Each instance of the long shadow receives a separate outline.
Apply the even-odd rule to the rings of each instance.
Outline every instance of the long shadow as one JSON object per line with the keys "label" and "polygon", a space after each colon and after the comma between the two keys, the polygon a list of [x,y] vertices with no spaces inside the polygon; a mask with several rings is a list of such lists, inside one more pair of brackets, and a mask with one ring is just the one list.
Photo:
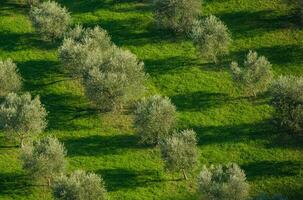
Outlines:
{"label": "long shadow", "polygon": [[[61,3],[60,4],[64,5],[68,8],[70,12],[75,13],[81,13],[94,12],[98,10],[104,9],[119,12],[130,12],[134,11],[138,12],[145,12],[149,10],[148,4],[144,4],[144,0],[90,0],[89,2],[86,0],[76,0],[78,1],[70,0],[59,0],[57,1]],[[126,4],[128,3],[137,3],[131,8],[120,8],[124,6],[120,6],[117,8],[114,7],[115,4]]]}
{"label": "long shadow", "polygon": [[296,28],[298,21],[297,17],[293,15],[278,15],[272,10],[262,10],[264,11],[252,12],[242,11],[238,12],[226,13],[218,14],[218,17],[224,21],[227,25],[235,38],[245,38],[255,36],[260,34],[278,29],[291,28]]}
{"label": "long shadow", "polygon": [[303,161],[259,161],[251,163],[250,163],[240,166],[244,169],[249,181],[251,181],[259,178],[260,177],[264,178],[273,177],[278,177],[280,178],[292,176],[299,176],[303,167]]}
{"label": "long shadow", "polygon": [[51,94],[41,95],[41,100],[45,107],[48,112],[48,130],[63,130],[67,131],[88,130],[92,128],[88,126],[82,125],[76,123],[75,120],[80,119],[87,119],[90,117],[94,117],[99,114],[98,110],[90,107],[87,103],[83,103],[82,97],[70,94]]}
{"label": "long shadow", "polygon": [[250,140],[250,141],[257,140],[270,141],[273,136],[273,134],[277,129],[273,124],[271,120],[266,120],[261,122],[249,124],[232,125],[226,126],[215,126],[193,127],[193,129],[197,132],[198,138],[198,145],[223,144],[235,143]]}
{"label": "long shadow", "polygon": [[141,19],[135,18],[128,18],[126,19],[111,19],[101,20],[96,22],[92,22],[84,23],[84,27],[93,27],[97,25],[101,26],[103,28],[108,31],[112,38],[112,41],[119,46],[127,45],[130,46],[142,46],[146,44],[165,42],[174,42],[178,41],[181,37],[174,37],[174,33],[170,31],[166,30],[161,30],[155,27],[152,21],[148,20]]}
{"label": "long shadow", "polygon": [[138,138],[133,135],[92,135],[94,136],[83,137],[79,138],[69,137],[62,139],[68,152],[68,156],[99,156],[106,155],[123,153],[127,149],[131,149],[138,148],[136,149],[147,148],[139,144],[138,143]]}
{"label": "long shadow", "polygon": [[105,169],[101,170],[98,170],[96,173],[101,175],[104,180],[106,184],[108,192],[109,191],[115,191],[126,188],[129,189],[140,187],[146,187],[154,184],[161,183],[162,181],[157,172],[158,171],[152,170],[146,170],[136,171],[125,169]]}
{"label": "long shadow", "polygon": [[159,59],[145,59],[144,61],[146,68],[145,66],[146,71],[150,74],[164,74],[168,72],[172,73],[175,71],[185,69],[183,68],[188,67],[194,65],[200,66],[200,60],[182,56],[174,56],[172,57],[171,57],[163,59],[157,58]]}
{"label": "long shadow", "polygon": [[179,94],[174,96],[170,96],[170,97],[172,101],[176,106],[178,111],[191,111],[189,112],[201,111],[216,107],[220,107],[222,105],[229,103],[234,103],[239,102],[243,100],[249,100],[252,104],[257,105],[268,103],[268,94],[264,93],[260,94],[256,97],[252,98],[253,97],[244,96],[232,97],[227,93],[220,93],[200,91],[184,94]]}
{"label": "long shadow", "polygon": [[226,144],[233,144],[242,142],[253,141],[257,141],[262,143],[265,147],[270,148],[283,148],[296,149],[300,150],[303,148],[302,143],[302,138],[291,135],[285,130],[276,124],[276,122],[272,119],[262,121],[258,122],[249,124],[245,124],[224,126],[210,126],[196,127],[192,127],[197,133],[198,141],[198,145]]}
{"label": "long shadow", "polygon": [[[262,55],[266,57],[272,64],[279,65],[278,67],[282,72],[283,70],[298,69],[295,71],[300,71],[300,67],[303,63],[302,56],[303,58],[303,47],[299,45],[278,45],[274,46],[268,47],[263,47],[255,49],[250,49],[256,51],[260,55]],[[230,58],[236,61],[236,59],[239,63],[243,63],[243,61],[249,50],[247,49],[248,50],[243,50],[236,52],[231,52]]]}
{"label": "long shadow", "polygon": [[0,39],[1,37],[0,44],[0,49],[9,52],[24,50],[32,48],[35,48],[43,50],[51,50],[57,48],[58,44],[56,43],[51,43],[46,41],[42,41],[37,34],[33,33],[21,33],[1,32],[0,30]]}
{"label": "long shadow", "polygon": [[13,13],[24,14],[28,12],[28,10],[25,5],[21,4],[8,0],[1,0],[0,3],[0,16],[9,16],[12,12],[13,10]]}
{"label": "long shadow", "polygon": [[15,195],[22,196],[28,196],[31,192],[31,186],[32,186],[28,177],[22,174],[16,173],[0,173],[0,197],[11,197]]}
{"label": "long shadow", "polygon": [[211,93],[199,91],[187,94],[181,94],[173,96],[170,97],[172,101],[176,106],[179,112],[180,111],[203,111],[203,110],[211,108],[215,106],[219,106],[227,102],[228,101],[230,101],[230,96],[229,98],[228,94],[222,93]]}

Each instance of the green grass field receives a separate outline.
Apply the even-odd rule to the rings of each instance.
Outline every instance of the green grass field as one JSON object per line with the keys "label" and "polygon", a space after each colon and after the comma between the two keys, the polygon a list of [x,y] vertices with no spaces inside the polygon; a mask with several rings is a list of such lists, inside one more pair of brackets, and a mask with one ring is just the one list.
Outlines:
{"label": "green grass field", "polygon": [[[158,93],[170,97],[178,110],[178,128],[183,129],[187,128],[194,129],[198,133],[200,154],[200,165],[236,162],[245,170],[253,195],[262,192],[283,194],[291,200],[303,200],[303,153],[302,138],[289,135],[275,124],[273,117],[273,108],[268,105],[269,99],[267,95],[252,99],[244,97],[234,86],[228,71],[228,65],[233,60],[241,61],[249,49],[255,50],[268,58],[273,65],[275,75],[284,74],[303,75],[303,30],[298,24],[293,7],[285,0],[204,0],[203,15],[214,14],[226,23],[230,29],[234,40],[230,55],[217,65],[199,58],[191,42],[169,32],[157,30],[153,21],[151,9],[148,1],[132,0],[60,0],[59,2],[71,11],[74,23],[80,23],[87,27],[99,25],[107,30],[116,44],[130,50],[145,62],[146,70],[150,75],[149,84],[150,94]],[[82,169],[100,174],[104,178],[111,199],[162,199],[187,200],[196,198],[196,178],[199,168],[192,173],[189,181],[180,180],[180,174],[170,174],[164,171],[158,149],[139,145],[133,128],[130,114],[111,114],[99,113],[91,107],[78,83],[68,78],[68,72],[64,71],[57,57],[58,44],[53,44],[42,41],[32,28],[27,15],[28,9],[15,0],[0,0],[0,59],[12,58],[16,62],[24,80],[24,90],[40,96],[49,113],[49,125],[45,135],[55,135],[64,143],[68,152],[69,170]],[[5,140],[1,133],[0,138],[0,199],[50,199],[51,195],[48,189],[33,182],[22,170],[18,159],[19,149]]]}

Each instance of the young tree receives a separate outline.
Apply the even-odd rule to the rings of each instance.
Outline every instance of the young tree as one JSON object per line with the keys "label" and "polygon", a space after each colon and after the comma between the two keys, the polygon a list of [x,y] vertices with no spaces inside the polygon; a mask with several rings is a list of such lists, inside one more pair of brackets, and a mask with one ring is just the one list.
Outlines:
{"label": "young tree", "polygon": [[21,77],[19,74],[17,67],[12,61],[13,60],[7,59],[9,60],[3,60],[5,61],[0,60],[0,97],[2,96],[6,96],[8,93],[12,92],[16,92],[20,90],[22,84]]}
{"label": "young tree", "polygon": [[107,194],[104,182],[102,178],[95,174],[91,173],[87,173],[83,171],[79,170],[74,172],[69,176],[62,176],[58,178],[55,181],[52,187],[54,199],[59,200],[107,200]]}
{"label": "young tree", "polygon": [[154,12],[156,21],[158,25],[164,28],[171,29],[176,32],[189,32],[194,21],[195,20],[201,15],[201,0],[155,0],[153,1],[154,5]]}
{"label": "young tree", "polygon": [[65,161],[66,152],[63,145],[55,138],[51,137],[47,137],[34,142],[28,143],[22,147],[21,155],[20,157],[22,161],[23,165],[22,164],[23,169],[27,171],[33,177],[38,180],[46,181],[50,187],[51,181],[57,176],[64,172],[66,167],[67,162]]}
{"label": "young tree", "polygon": [[221,165],[215,166],[212,165],[209,169],[204,165],[198,179],[199,192],[201,196],[201,199],[214,200],[245,200],[249,198],[249,185],[246,180],[246,177],[244,171],[240,169],[240,167],[236,164],[233,164],[222,167]]}
{"label": "young tree", "polygon": [[229,48],[231,41],[231,37],[228,29],[226,25],[215,16],[212,15],[202,20],[196,20],[193,24],[191,33],[191,37],[200,54],[204,57],[211,59],[215,62],[219,61],[218,60],[218,56],[225,55],[229,53]]}
{"label": "young tree", "polygon": [[81,26],[77,25],[66,34],[62,45],[59,49],[59,57],[64,66],[69,69],[74,77],[82,77],[86,71],[94,66],[97,66],[110,56],[113,46],[110,37],[107,32],[98,26],[92,29],[85,29]]}
{"label": "young tree", "polygon": [[281,125],[293,131],[293,132],[303,134],[303,77],[287,76],[281,76],[276,80],[274,81],[270,89],[272,98],[272,104],[275,108],[277,117],[280,121]]}
{"label": "young tree", "polygon": [[263,56],[258,56],[257,52],[250,51],[249,52],[242,68],[239,67],[237,62],[232,62],[231,65],[231,72],[234,82],[240,86],[242,90],[244,90],[247,95],[251,96],[255,96],[258,94],[257,93],[266,91],[271,83],[273,77],[272,66],[268,60]]}
{"label": "young tree", "polygon": [[61,7],[59,4],[53,1],[47,1],[45,2],[40,3],[36,6],[33,6],[30,11],[30,18],[34,27],[41,35],[43,39],[48,40],[54,40],[63,37],[63,35],[67,30],[71,23],[71,19],[70,15],[65,7]]}
{"label": "young tree", "polygon": [[137,128],[139,137],[141,142],[147,144],[159,144],[159,142],[170,134],[176,122],[176,108],[171,102],[169,98],[165,97],[155,96],[151,96],[153,97],[145,98],[137,104],[135,112],[135,127]]}
{"label": "young tree", "polygon": [[136,56],[129,51],[123,50],[115,46],[109,56],[97,65],[92,67],[84,74],[83,79],[83,85],[85,89],[85,94],[95,105],[103,110],[108,110],[112,111],[121,110],[122,107],[141,96],[142,96],[145,89],[144,85],[147,77],[144,71],[144,64],[138,60]]}
{"label": "young tree", "polygon": [[186,171],[193,169],[197,163],[197,155],[198,151],[196,146],[197,142],[196,137],[196,133],[192,130],[185,130],[183,131],[174,133],[173,135],[166,138],[161,142],[160,143],[160,148],[163,161],[164,160],[166,168],[167,169],[171,171],[182,171],[184,178],[184,179],[188,180],[187,179]]}
{"label": "young tree", "polygon": [[23,147],[24,140],[31,137],[35,134],[41,133],[45,129],[47,125],[46,119],[47,113],[45,109],[41,103],[39,97],[32,99],[30,94],[28,93],[19,96],[15,93],[11,93],[7,95],[4,101],[0,107],[0,127],[8,137],[19,140]]}

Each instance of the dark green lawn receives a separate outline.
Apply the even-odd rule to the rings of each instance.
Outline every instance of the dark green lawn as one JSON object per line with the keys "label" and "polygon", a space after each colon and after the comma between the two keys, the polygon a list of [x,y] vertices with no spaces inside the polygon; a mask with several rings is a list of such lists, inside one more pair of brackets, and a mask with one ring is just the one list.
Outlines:
{"label": "dark green lawn", "polygon": [[[170,97],[177,107],[179,123],[178,128],[192,128],[198,133],[201,164],[237,162],[245,170],[251,186],[252,195],[260,192],[281,193],[293,200],[303,199],[303,142],[301,138],[289,135],[274,124],[272,107],[268,105],[269,99],[266,95],[252,99],[242,96],[232,84],[228,71],[228,63],[232,60],[242,60],[249,49],[255,50],[264,55],[272,62],[276,77],[280,74],[290,74],[303,75],[303,30],[299,25],[292,6],[285,0],[204,0],[204,14],[215,14],[229,26],[234,40],[230,56],[224,58],[221,64],[215,65],[198,57],[191,42],[169,32],[157,30],[153,23],[151,9],[147,1],[133,0],[59,0],[71,11],[75,23],[82,23],[85,27],[99,25],[109,31],[116,45],[129,49],[145,62],[146,70],[150,75],[149,86],[150,94],[159,93]],[[58,44],[51,44],[40,40],[31,26],[27,16],[28,10],[14,0],[0,0],[0,59],[12,58],[17,64],[24,79],[24,89],[40,96],[49,113],[49,125],[45,135],[56,135],[64,144],[68,150],[69,170],[82,169],[100,174],[105,180],[111,199],[195,199],[196,177],[200,169],[192,173],[190,181],[182,181],[179,174],[169,174],[165,172],[157,149],[139,145],[133,129],[130,115],[105,114],[96,112],[88,103],[78,83],[68,78],[68,74],[59,63],[56,52]],[[50,194],[47,189],[35,184],[22,170],[18,159],[19,149],[8,143],[0,134],[0,199],[50,199]]]}

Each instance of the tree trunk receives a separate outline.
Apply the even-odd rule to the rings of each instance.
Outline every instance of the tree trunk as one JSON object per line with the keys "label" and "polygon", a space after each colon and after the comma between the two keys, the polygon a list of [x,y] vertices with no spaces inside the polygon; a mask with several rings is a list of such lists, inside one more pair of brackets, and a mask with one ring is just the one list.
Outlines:
{"label": "tree trunk", "polygon": [[24,147],[24,138],[21,138],[20,144],[21,148]]}
{"label": "tree trunk", "polygon": [[51,185],[51,179],[49,178],[47,179],[48,183],[49,188]]}
{"label": "tree trunk", "polygon": [[182,169],[183,176],[185,180],[188,180],[188,178],[184,169]]}

